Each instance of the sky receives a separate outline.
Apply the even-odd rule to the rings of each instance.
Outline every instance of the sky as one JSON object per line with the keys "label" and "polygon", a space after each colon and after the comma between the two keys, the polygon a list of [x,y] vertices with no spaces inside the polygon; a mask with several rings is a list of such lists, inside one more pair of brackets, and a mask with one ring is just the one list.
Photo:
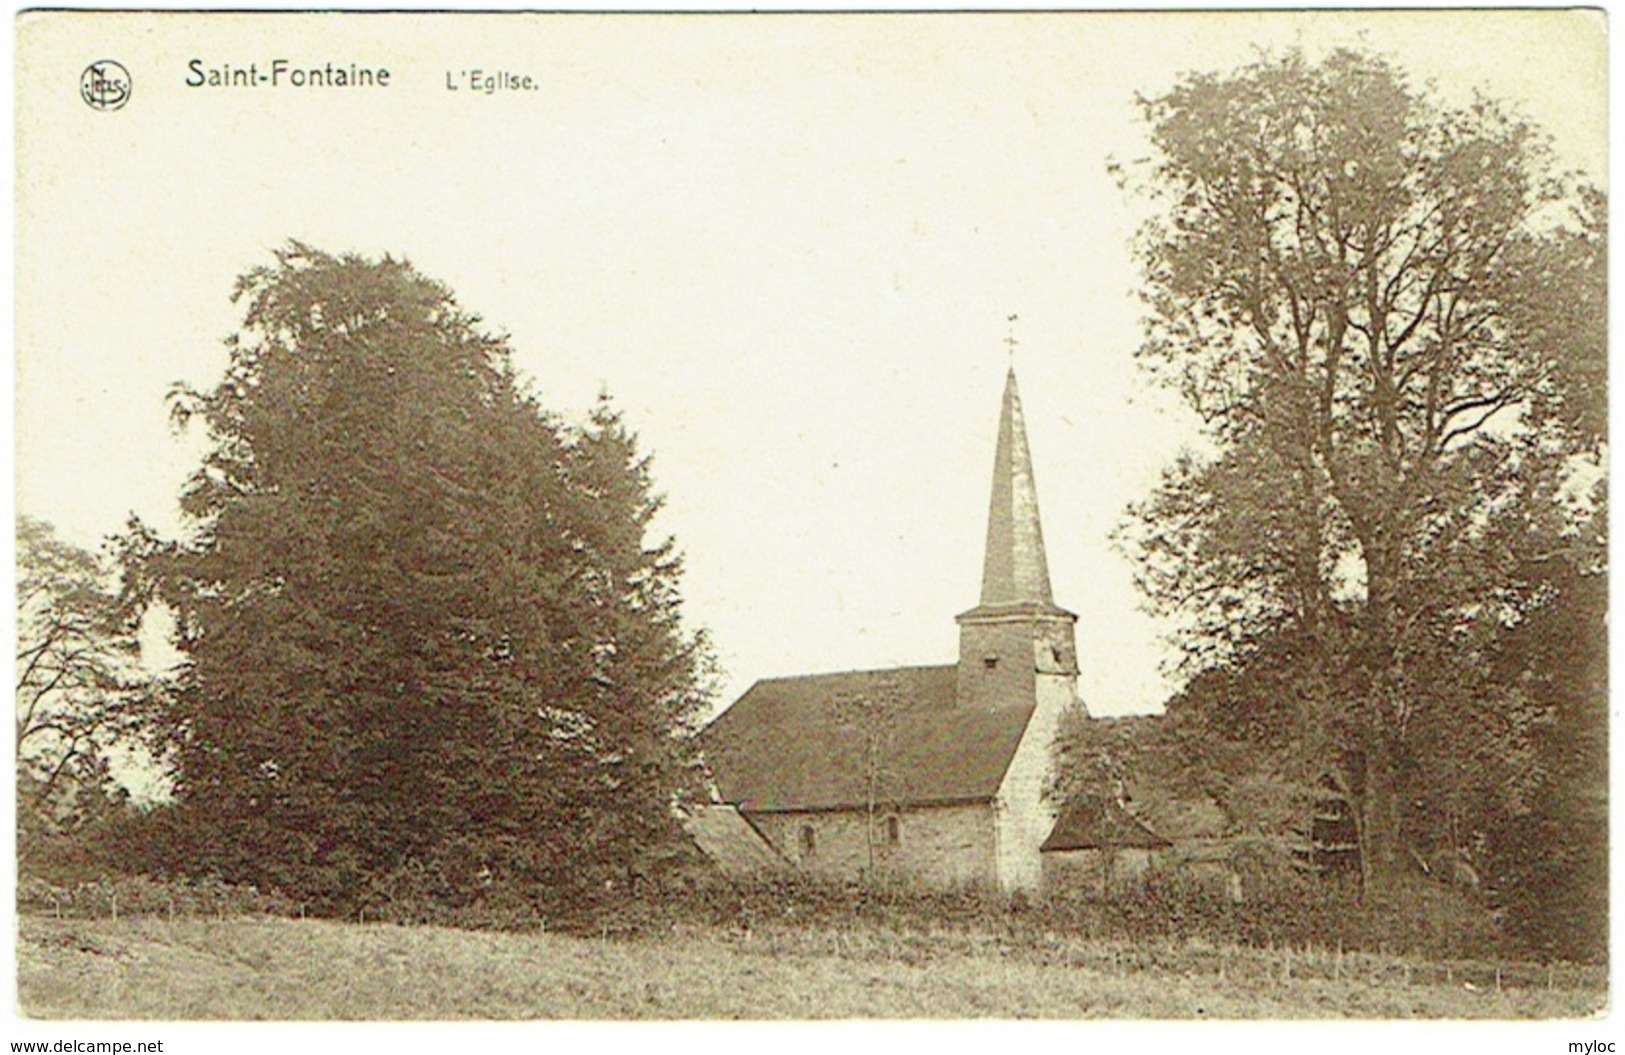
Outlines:
{"label": "sky", "polygon": [[[92,547],[134,513],[166,534],[185,530],[175,500],[202,447],[169,429],[164,394],[177,380],[205,386],[219,379],[239,311],[229,300],[233,279],[292,237],[328,250],[405,256],[511,340],[517,363],[550,409],[579,419],[606,389],[638,432],[668,503],[659,523],[686,555],[686,618],[710,633],[723,668],[718,707],[764,676],[953,661],[956,614],[976,604],[999,399],[1013,335],[1055,597],[1079,615],[1080,695],[1096,715],[1155,711],[1169,694],[1167,629],[1144,612],[1111,532],[1194,433],[1192,420],[1134,365],[1141,311],[1131,241],[1148,208],[1107,171],[1150,151],[1134,98],[1166,91],[1187,71],[1232,69],[1267,49],[1359,46],[1381,52],[1455,103],[1479,90],[1514,104],[1551,133],[1560,163],[1606,179],[1605,28],[1596,12],[1274,12],[1263,13],[826,16],[24,15],[17,24],[16,491],[18,510],[51,521],[67,539]],[[390,69],[388,89],[189,88],[190,65],[268,68],[276,60]],[[97,112],[76,91],[88,61],[119,60],[135,85],[123,109]],[[473,68],[532,77],[531,91],[469,91]]]}

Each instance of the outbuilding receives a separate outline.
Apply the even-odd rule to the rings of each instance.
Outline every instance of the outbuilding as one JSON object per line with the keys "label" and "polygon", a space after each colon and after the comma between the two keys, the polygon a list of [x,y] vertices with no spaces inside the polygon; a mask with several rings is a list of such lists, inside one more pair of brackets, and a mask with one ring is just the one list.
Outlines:
{"label": "outbuilding", "polygon": [[1073,802],[1061,811],[1051,832],[1040,848],[1045,890],[1057,893],[1076,892],[1107,899],[1140,883],[1157,865],[1159,856],[1173,845],[1134,817],[1114,798],[1092,797]]}

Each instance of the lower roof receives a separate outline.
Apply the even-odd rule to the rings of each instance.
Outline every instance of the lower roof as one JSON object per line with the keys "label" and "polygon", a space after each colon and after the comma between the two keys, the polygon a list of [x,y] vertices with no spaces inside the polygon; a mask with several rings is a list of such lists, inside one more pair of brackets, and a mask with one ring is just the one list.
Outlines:
{"label": "lower roof", "polygon": [[1040,848],[1041,852],[1051,852],[1096,849],[1121,849],[1128,848],[1161,849],[1172,845],[1168,840],[1157,834],[1126,811],[1115,799],[1101,796],[1074,801],[1062,810],[1050,834]]}
{"label": "lower roof", "polygon": [[699,805],[686,808],[681,815],[681,823],[699,849],[725,873],[730,875],[749,876],[772,872],[787,867],[788,863],[735,808],[727,805]]}

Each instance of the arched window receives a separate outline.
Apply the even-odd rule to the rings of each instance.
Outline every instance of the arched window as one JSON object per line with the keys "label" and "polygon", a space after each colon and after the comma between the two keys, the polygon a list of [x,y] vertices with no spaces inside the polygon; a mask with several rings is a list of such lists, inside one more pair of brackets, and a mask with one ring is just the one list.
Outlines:
{"label": "arched window", "polygon": [[894,814],[885,819],[885,841],[890,846],[895,847],[900,844],[900,819]]}
{"label": "arched window", "polygon": [[801,828],[800,835],[801,854],[805,858],[814,856],[816,852],[816,834],[814,828],[808,823]]}

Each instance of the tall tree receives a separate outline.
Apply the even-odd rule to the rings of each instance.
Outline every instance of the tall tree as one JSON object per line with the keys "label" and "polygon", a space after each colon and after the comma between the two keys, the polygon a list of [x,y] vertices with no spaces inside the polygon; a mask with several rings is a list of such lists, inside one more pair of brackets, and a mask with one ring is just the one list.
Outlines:
{"label": "tall tree", "polygon": [[631,437],[606,410],[585,430],[568,428],[544,411],[516,378],[505,341],[487,334],[446,289],[399,260],[329,255],[294,242],[237,281],[236,298],[247,306],[224,379],[206,392],[177,387],[172,405],[178,422],[201,422],[211,445],[181,499],[193,527],[189,539],[149,545],[143,565],[177,614],[177,644],[186,658],[171,717],[178,746],[178,800],[204,868],[305,893],[338,908],[403,894],[464,901],[495,885],[542,893],[576,888],[626,865],[649,840],[670,830],[670,801],[682,783],[685,729],[699,702],[705,643],[682,629],[672,549],[644,541],[657,502]]}
{"label": "tall tree", "polygon": [[48,832],[76,826],[111,789],[107,766],[111,751],[138,742],[143,732],[148,683],[138,664],[141,606],[120,589],[114,569],[94,554],[57,538],[51,525],[24,514],[17,522],[17,564],[18,642],[16,658],[16,768],[19,818],[23,832]]}
{"label": "tall tree", "polygon": [[622,847],[648,846],[670,832],[669,814],[649,810],[648,804],[703,792],[703,772],[686,746],[698,730],[704,696],[710,691],[715,669],[706,634],[683,631],[678,585],[682,564],[672,539],[650,540],[651,524],[665,500],[653,490],[649,461],[607,395],[601,395],[586,429],[568,437],[564,473],[584,512],[570,534],[592,568],[581,584],[589,641],[589,673],[583,711],[594,725],[600,773],[591,831],[600,845]]}
{"label": "tall tree", "polygon": [[[1179,393],[1201,420],[1210,453],[1187,455],[1167,473],[1156,495],[1135,508],[1127,535],[1148,596],[1182,621],[1187,672],[1245,668],[1256,655],[1286,649],[1294,749],[1327,769],[1356,807],[1365,864],[1384,876],[1396,870],[1417,820],[1413,793],[1438,787],[1437,765],[1478,759],[1473,778],[1513,801],[1524,789],[1531,699],[1514,687],[1489,684],[1485,656],[1540,590],[1527,573],[1530,556],[1594,511],[1568,501],[1577,457],[1596,451],[1603,355],[1597,319],[1601,224],[1564,216],[1565,204],[1598,212],[1601,198],[1557,177],[1539,131],[1485,98],[1461,109],[1438,104],[1383,59],[1343,50],[1316,64],[1295,51],[1227,74],[1193,74],[1166,94],[1142,101],[1157,154],[1143,181],[1161,210],[1140,235],[1150,317],[1139,361]],[[1565,327],[1549,305],[1552,285],[1593,291],[1572,305],[1588,319]]]}

